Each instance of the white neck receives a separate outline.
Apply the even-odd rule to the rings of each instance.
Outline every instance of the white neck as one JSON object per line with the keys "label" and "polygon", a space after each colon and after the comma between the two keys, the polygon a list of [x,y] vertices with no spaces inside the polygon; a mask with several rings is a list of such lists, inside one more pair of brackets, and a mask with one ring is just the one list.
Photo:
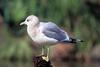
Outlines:
{"label": "white neck", "polygon": [[35,37],[38,31],[39,24],[34,26],[32,25],[28,25],[27,28],[28,35],[32,38]]}

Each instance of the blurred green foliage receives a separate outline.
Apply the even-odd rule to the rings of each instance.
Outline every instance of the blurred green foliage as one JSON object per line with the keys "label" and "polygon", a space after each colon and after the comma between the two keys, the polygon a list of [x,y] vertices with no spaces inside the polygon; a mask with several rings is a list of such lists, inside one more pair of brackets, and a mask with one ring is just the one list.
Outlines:
{"label": "blurred green foliage", "polygon": [[14,0],[11,2],[13,3],[9,5],[12,5],[10,7],[10,11],[11,17],[15,22],[19,22],[22,18],[23,19],[24,16],[26,16],[26,7],[24,7],[24,5],[22,1],[23,0]]}
{"label": "blurred green foliage", "polygon": [[8,34],[9,31],[5,29],[3,29],[3,37],[5,37],[5,38],[2,45],[0,45],[1,46],[0,49],[0,59],[9,60],[9,59],[12,60],[28,60],[32,59],[32,55],[33,53],[31,48],[30,50],[30,45],[29,47],[27,37],[25,38],[21,37],[23,38],[19,38],[13,37],[9,32]]}
{"label": "blurred green foliage", "polygon": [[[100,34],[99,24],[100,24],[98,19],[96,19],[97,17],[91,13],[91,9],[90,11],[89,8],[86,4],[86,0],[53,0],[1,0],[1,5],[3,10],[5,23],[4,27],[7,28],[3,30],[4,35],[6,40],[5,40],[4,44],[6,44],[1,48],[0,49],[0,58],[6,58],[8,59],[12,57],[15,57],[19,59],[25,57],[27,59],[29,59],[32,55],[31,48],[30,50],[29,45],[27,45],[29,41],[26,38],[25,34],[22,33],[25,33],[21,31],[24,31],[19,27],[18,23],[20,23],[25,18],[29,15],[32,14],[37,15],[40,19],[40,21],[44,21],[42,20],[48,21],[52,21],[57,24],[61,27],[63,27],[71,32],[73,32],[77,39],[78,38],[83,39],[85,42],[79,45],[78,44],[79,50],[80,51],[84,52],[86,51],[88,52],[94,44],[95,42],[99,42],[100,40],[99,36]],[[93,0],[89,2],[92,2],[94,4],[98,0]],[[16,38],[16,35],[14,34],[18,32],[20,32],[18,36]],[[15,32],[15,33],[12,33],[13,29]],[[12,26],[13,24],[13,28]],[[7,26],[9,27],[6,27]],[[25,36],[22,36],[23,35]]]}

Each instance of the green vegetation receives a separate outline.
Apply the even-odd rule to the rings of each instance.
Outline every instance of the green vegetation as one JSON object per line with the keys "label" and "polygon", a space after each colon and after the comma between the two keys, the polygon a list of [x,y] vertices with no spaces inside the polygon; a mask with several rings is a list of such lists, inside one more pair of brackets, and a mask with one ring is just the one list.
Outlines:
{"label": "green vegetation", "polygon": [[[94,44],[95,43],[99,43],[100,39],[99,37],[100,33],[99,24],[100,26],[99,19],[99,14],[91,12],[93,11],[91,9],[90,11],[90,6],[87,5],[87,1],[88,2],[95,4],[98,3],[98,0],[85,1],[85,0],[51,0],[0,0],[0,10],[1,8],[3,12],[4,24],[2,30],[0,29],[0,36],[4,35],[3,36],[3,42],[0,41],[1,42],[0,47],[0,58],[7,59],[12,59],[10,58],[14,57],[18,59],[22,58],[31,59],[32,53],[30,46],[28,45],[29,43],[29,38],[27,38],[24,31],[25,31],[25,27],[23,30],[19,25],[19,23],[23,20],[29,15],[32,14],[37,15],[40,19],[40,21],[44,21],[43,20],[47,21],[51,21],[68,30],[73,33],[74,33],[75,37],[78,38],[83,39],[85,42],[79,45],[78,46],[80,52],[88,52]],[[99,4],[100,6],[100,3]]]}

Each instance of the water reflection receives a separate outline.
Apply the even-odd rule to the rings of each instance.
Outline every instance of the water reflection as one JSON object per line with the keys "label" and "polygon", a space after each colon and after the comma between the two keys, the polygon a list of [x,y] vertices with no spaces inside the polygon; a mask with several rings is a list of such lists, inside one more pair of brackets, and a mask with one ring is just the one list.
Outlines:
{"label": "water reflection", "polygon": [[[100,67],[100,64],[98,63],[89,63],[89,64],[78,62],[52,62],[53,67]],[[14,62],[4,61],[0,61],[0,67],[34,67],[34,63],[32,62]]]}

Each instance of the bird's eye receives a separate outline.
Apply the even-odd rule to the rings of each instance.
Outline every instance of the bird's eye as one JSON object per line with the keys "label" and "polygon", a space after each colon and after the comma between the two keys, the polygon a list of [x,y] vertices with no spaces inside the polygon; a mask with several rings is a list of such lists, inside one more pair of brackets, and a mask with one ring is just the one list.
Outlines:
{"label": "bird's eye", "polygon": [[31,20],[27,19],[27,23],[28,22]]}

